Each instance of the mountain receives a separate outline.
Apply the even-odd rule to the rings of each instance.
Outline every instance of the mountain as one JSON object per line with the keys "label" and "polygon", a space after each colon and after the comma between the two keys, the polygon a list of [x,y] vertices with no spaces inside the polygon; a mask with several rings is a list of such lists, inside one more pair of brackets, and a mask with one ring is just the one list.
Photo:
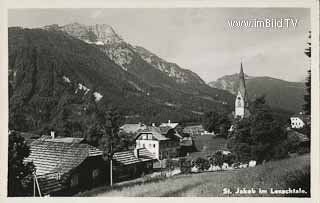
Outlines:
{"label": "mountain", "polygon": [[[8,28],[9,45],[9,125],[11,129],[34,132],[44,132],[50,129],[69,129],[65,132],[61,130],[58,134],[67,134],[71,136],[82,136],[91,129],[99,115],[94,114],[93,110],[96,106],[111,104],[117,107],[120,113],[130,122],[142,121],[147,123],[156,122],[163,122],[169,119],[177,121],[199,120],[203,112],[212,109],[230,108],[234,96],[226,91],[209,87],[195,74],[190,71],[182,69],[175,65],[176,69],[185,73],[188,82],[184,83],[178,82],[176,77],[171,77],[143,59],[138,52],[136,48],[127,43],[108,26],[83,26],[79,24],[73,24],[62,27],[52,25],[39,29],[25,29],[17,27]],[[164,60],[157,58],[161,63],[166,64]]]}
{"label": "mountain", "polygon": [[[254,98],[265,95],[267,101],[272,107],[281,109],[295,113],[302,111],[302,106],[304,102],[305,87],[304,83],[300,82],[290,82],[282,80],[269,77],[254,77],[246,75],[246,86],[248,91],[248,95],[250,100],[254,100]],[[207,83],[212,87],[224,90],[226,90],[235,95],[237,93],[239,76],[238,74],[223,76],[215,81]]]}
{"label": "mountain", "polygon": [[194,93],[198,94],[198,91],[213,92],[198,75],[190,70],[184,69],[173,63],[168,62],[162,59],[141,46],[133,46],[122,39],[114,30],[111,26],[105,24],[89,25],[84,25],[76,23],[60,26],[57,25],[45,26],[44,29],[51,29],[60,30],[89,44],[94,44],[100,48],[106,55],[124,70],[133,74],[140,78],[144,81],[154,86],[158,86],[170,88],[178,88],[183,91],[190,93]]}

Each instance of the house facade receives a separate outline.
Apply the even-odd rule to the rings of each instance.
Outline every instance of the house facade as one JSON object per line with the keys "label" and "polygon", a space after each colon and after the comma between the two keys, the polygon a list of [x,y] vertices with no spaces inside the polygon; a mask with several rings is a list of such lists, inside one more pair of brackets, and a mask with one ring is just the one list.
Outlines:
{"label": "house facade", "polygon": [[159,131],[153,130],[148,130],[138,133],[138,134],[136,138],[136,148],[146,148],[153,156],[155,158],[159,160],[175,157],[178,155],[178,151],[180,146],[179,142],[181,141],[178,139],[169,138],[164,135]]}
{"label": "house facade", "polygon": [[197,136],[202,135],[205,131],[202,125],[193,125],[191,126],[187,126],[183,128],[183,133],[188,134],[191,136]]}
{"label": "house facade", "polygon": [[297,117],[292,117],[290,118],[291,124],[291,128],[298,129],[303,128],[305,124],[303,120],[301,118]]}

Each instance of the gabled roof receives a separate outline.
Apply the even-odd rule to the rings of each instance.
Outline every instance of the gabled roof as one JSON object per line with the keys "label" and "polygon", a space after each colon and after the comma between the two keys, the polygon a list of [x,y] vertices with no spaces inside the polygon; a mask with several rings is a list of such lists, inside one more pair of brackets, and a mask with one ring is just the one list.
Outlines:
{"label": "gabled roof", "polygon": [[142,124],[138,123],[140,124],[125,124],[120,127],[120,130],[123,130],[125,132],[129,132],[127,133],[131,132],[135,133],[141,130],[143,130],[147,128],[146,125]]}
{"label": "gabled roof", "polygon": [[68,172],[82,163],[86,158],[96,156],[100,156],[104,153],[97,148],[87,144],[73,143],[59,142],[55,142],[43,140],[36,140],[30,144],[30,149],[31,151],[29,156],[25,160],[26,162],[31,161],[35,164],[36,170],[37,175],[52,173],[58,173],[63,174]]}
{"label": "gabled roof", "polygon": [[159,129],[160,127],[160,131],[162,135],[166,135],[167,134],[169,130],[174,129],[169,126],[160,126]]}
{"label": "gabled roof", "polygon": [[57,138],[52,139],[51,136],[49,138],[45,139],[42,140],[53,142],[57,142],[72,143],[80,143],[84,141],[84,138],[67,137]]}
{"label": "gabled roof", "polygon": [[170,121],[167,123],[161,123],[159,127],[166,127],[175,128],[180,124],[178,123],[171,123]]}
{"label": "gabled roof", "polygon": [[128,151],[116,152],[113,156],[113,160],[114,160],[119,164],[124,165],[128,165],[137,163],[147,161],[153,160],[154,159],[152,155],[147,149],[143,148],[141,149],[139,149],[139,158],[138,158],[135,156],[133,151]]}
{"label": "gabled roof", "polygon": [[144,132],[140,132],[137,137],[137,138],[141,136],[143,134],[152,134],[153,138],[160,141],[164,140],[168,140],[170,139],[166,137],[160,133],[155,131],[142,131]]}

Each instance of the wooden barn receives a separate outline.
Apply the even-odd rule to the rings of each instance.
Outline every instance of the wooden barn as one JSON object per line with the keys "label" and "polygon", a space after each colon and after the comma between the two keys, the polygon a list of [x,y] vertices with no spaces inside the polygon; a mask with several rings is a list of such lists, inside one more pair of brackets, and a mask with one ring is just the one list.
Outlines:
{"label": "wooden barn", "polygon": [[151,173],[153,170],[153,163],[155,160],[150,152],[145,148],[139,148],[141,149],[136,149],[133,151],[126,151],[118,152],[113,155],[113,159],[115,162],[115,166],[113,169],[114,173],[113,171],[115,181],[120,181],[127,180],[135,178],[140,177],[145,174]]}
{"label": "wooden barn", "polygon": [[72,194],[107,182],[107,175],[106,164],[102,157],[102,151],[90,145],[84,143],[80,143],[80,140],[54,140],[56,139],[48,140],[43,140],[40,139],[33,141],[30,145],[31,152],[29,157],[24,160],[27,162],[33,162],[36,168],[36,179],[39,184],[39,190],[37,189],[36,195],[40,195],[38,191],[40,190],[41,195],[63,196]]}

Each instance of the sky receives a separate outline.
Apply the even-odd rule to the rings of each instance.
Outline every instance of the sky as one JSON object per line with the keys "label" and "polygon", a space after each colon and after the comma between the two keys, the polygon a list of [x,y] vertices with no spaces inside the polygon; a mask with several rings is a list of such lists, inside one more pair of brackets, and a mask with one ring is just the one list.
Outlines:
{"label": "sky", "polygon": [[[222,76],[239,72],[241,60],[242,61],[245,73],[252,76],[268,76],[291,81],[301,81],[305,79],[307,71],[311,63],[304,53],[308,40],[308,31],[311,30],[310,23],[310,10],[306,8],[107,8],[105,9],[21,9],[9,10],[8,17],[8,26],[18,26],[32,28],[52,24],[63,25],[76,22],[87,25],[96,24],[109,24],[126,41],[134,45],[142,46],[167,61],[177,63],[180,67],[192,70],[207,82],[213,81]],[[284,18],[297,19],[296,28],[291,23],[289,27],[281,28],[230,28],[228,20],[256,20],[276,19],[284,22]]]}

